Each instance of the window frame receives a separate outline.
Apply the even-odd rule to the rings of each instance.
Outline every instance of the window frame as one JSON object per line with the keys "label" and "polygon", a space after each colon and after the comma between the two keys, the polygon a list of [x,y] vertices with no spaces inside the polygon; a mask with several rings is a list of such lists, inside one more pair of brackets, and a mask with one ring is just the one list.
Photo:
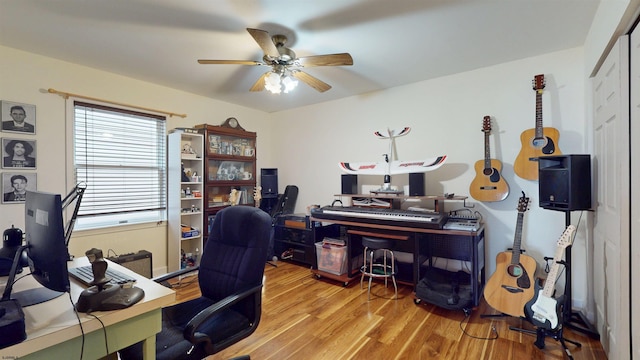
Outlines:
{"label": "window frame", "polygon": [[[76,160],[76,139],[75,135],[76,117],[76,105],[86,106],[92,108],[120,113],[124,115],[141,116],[156,120],[156,125],[161,125],[156,133],[157,144],[162,143],[161,152],[155,158],[159,160],[155,168],[158,173],[158,189],[160,193],[156,199],[161,206],[152,209],[132,211],[126,211],[119,213],[96,215],[79,214],[75,222],[74,230],[80,231],[139,224],[164,222],[167,218],[167,166],[166,162],[167,148],[167,140],[166,135],[167,121],[166,116],[146,110],[140,111],[120,105],[105,104],[98,101],[88,101],[71,97],[67,103],[67,121],[66,125],[67,143],[67,188],[72,189],[78,182]],[[90,195],[90,185],[88,185],[83,202],[85,204],[88,195]]]}

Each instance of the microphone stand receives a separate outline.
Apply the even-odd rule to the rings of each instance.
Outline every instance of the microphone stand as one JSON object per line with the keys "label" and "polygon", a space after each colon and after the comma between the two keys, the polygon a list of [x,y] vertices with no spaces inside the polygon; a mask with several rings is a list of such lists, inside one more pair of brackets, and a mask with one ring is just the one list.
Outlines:
{"label": "microphone stand", "polygon": [[[86,189],[86,183],[78,183],[69,193],[62,201],[62,209],[65,210],[71,203],[75,201],[75,206],[73,212],[65,230],[65,243],[68,252],[68,246],[73,229],[74,228],[83,195]],[[68,261],[72,260],[74,258],[68,253]]]}

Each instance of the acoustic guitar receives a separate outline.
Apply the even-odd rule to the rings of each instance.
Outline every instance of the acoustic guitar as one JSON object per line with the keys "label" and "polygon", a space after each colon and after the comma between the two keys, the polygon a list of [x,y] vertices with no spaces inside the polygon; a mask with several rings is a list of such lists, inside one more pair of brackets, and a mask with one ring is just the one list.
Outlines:
{"label": "acoustic guitar", "polygon": [[537,263],[532,257],[521,254],[521,243],[522,229],[524,214],[528,207],[529,198],[526,198],[524,192],[518,203],[518,215],[515,236],[512,251],[501,252],[496,257],[496,270],[487,282],[484,291],[484,297],[488,304],[493,308],[505,314],[518,317],[525,317],[524,307],[527,302],[534,297],[534,285],[533,281],[537,267]]}
{"label": "acoustic guitar", "polygon": [[535,285],[535,295],[525,306],[526,317],[537,327],[549,330],[554,330],[558,328],[561,320],[561,306],[553,296],[555,291],[555,286],[562,257],[565,249],[572,244],[573,240],[572,234],[575,230],[575,226],[569,225],[563,233],[557,243],[557,247],[552,264],[543,288],[537,283]]}
{"label": "acoustic guitar", "polygon": [[501,174],[502,164],[498,159],[491,159],[490,152],[490,145],[489,136],[491,132],[491,120],[490,116],[485,116],[483,120],[483,125],[482,130],[484,134],[484,160],[480,160],[476,162],[474,167],[477,174],[470,185],[470,195],[475,199],[479,201],[488,202],[502,201],[509,195],[509,186]]}
{"label": "acoustic guitar", "polygon": [[514,163],[514,171],[519,177],[530,180],[538,180],[538,159],[540,156],[553,155],[560,155],[561,152],[558,146],[559,132],[557,129],[550,127],[543,127],[542,112],[542,95],[545,85],[544,74],[534,76],[533,83],[533,89],[536,93],[536,117],[535,128],[526,130],[521,133],[521,149]]}

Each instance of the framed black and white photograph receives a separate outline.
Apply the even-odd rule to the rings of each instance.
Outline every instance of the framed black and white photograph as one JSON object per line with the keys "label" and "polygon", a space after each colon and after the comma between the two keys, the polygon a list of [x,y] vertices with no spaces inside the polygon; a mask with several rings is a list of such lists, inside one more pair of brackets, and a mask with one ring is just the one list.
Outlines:
{"label": "framed black and white photograph", "polygon": [[3,191],[2,203],[6,204],[19,203],[25,202],[27,190],[32,191],[37,191],[37,174],[34,172],[4,172],[2,175],[2,185]]}
{"label": "framed black and white photograph", "polygon": [[36,169],[36,141],[32,140],[9,138],[1,138],[2,152],[2,168],[7,169]]}
{"label": "framed black and white photograph", "polygon": [[34,105],[1,100],[2,127],[1,132],[11,132],[29,134],[36,134],[36,106]]}

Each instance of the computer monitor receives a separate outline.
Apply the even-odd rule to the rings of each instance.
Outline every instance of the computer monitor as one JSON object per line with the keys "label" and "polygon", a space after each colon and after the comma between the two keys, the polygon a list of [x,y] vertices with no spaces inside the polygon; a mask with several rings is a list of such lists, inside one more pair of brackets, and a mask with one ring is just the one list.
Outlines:
{"label": "computer monitor", "polygon": [[47,301],[70,291],[70,284],[67,266],[68,254],[65,236],[65,229],[63,223],[63,209],[61,195],[35,191],[27,191],[25,203],[25,225],[26,243],[18,252],[26,251],[31,274],[37,282],[41,284],[43,288],[36,288],[11,294],[15,274],[20,262],[14,262],[2,300],[15,299],[24,307]]}

